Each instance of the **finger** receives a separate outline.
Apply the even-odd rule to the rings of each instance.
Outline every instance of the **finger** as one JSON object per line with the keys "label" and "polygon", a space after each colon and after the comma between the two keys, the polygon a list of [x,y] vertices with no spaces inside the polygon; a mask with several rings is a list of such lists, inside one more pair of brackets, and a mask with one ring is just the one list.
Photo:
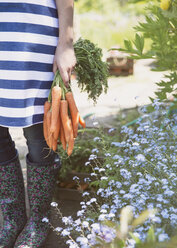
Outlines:
{"label": "finger", "polygon": [[53,73],[55,74],[57,70],[57,64],[54,60],[53,69]]}
{"label": "finger", "polygon": [[66,87],[69,87],[68,83],[69,81],[69,76],[67,70],[60,69],[60,74],[64,83]]}
{"label": "finger", "polygon": [[68,75],[70,81],[71,77],[72,69],[70,69],[72,68],[68,69]]}

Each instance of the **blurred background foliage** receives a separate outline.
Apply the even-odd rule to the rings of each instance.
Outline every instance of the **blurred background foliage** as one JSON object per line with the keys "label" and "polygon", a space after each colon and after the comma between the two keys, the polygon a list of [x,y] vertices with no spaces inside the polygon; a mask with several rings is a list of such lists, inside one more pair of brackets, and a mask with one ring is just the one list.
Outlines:
{"label": "blurred background foliage", "polygon": [[[144,7],[146,1],[132,0],[96,0],[76,0],[75,3],[75,10],[77,22],[79,22],[79,29],[80,35],[84,38],[88,38],[93,42],[97,44],[103,49],[108,49],[112,47],[118,46],[122,46],[124,43],[124,39],[134,39],[135,33],[133,27],[137,25],[139,21],[142,21],[144,17]],[[140,3],[136,4],[133,3],[138,1]]]}

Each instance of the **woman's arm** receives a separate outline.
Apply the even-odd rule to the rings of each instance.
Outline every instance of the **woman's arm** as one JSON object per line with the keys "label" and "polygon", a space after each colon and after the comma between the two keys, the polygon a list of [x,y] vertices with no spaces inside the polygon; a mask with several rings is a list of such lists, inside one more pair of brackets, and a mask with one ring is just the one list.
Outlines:
{"label": "woman's arm", "polygon": [[59,20],[59,39],[55,54],[53,68],[53,70],[54,74],[58,68],[59,70],[62,78],[66,86],[67,86],[71,75],[71,71],[72,71],[76,63],[76,58],[74,53],[73,42],[73,18],[74,0],[56,0],[56,4],[58,12]]}

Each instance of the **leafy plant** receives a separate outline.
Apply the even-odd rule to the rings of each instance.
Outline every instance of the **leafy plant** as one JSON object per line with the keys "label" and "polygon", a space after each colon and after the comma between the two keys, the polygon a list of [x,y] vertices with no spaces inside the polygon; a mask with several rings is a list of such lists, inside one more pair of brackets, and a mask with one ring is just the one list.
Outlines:
{"label": "leafy plant", "polygon": [[[71,216],[67,217],[62,215],[59,208],[57,202],[52,202],[51,206],[55,208],[57,212],[58,217],[61,218],[64,225],[64,227],[53,227],[49,220],[45,218],[43,220],[48,223],[51,228],[55,231],[57,235],[62,236],[66,236],[66,244],[68,244],[70,248],[150,248],[148,247],[157,248],[172,248],[176,247],[177,243],[177,236],[172,237],[170,241],[158,242],[163,236],[162,232],[156,232],[155,228],[152,224],[149,229],[145,235],[144,240],[141,240],[138,236],[135,230],[137,227],[141,227],[146,220],[151,218],[156,215],[157,209],[147,209],[143,211],[135,218],[133,212],[132,207],[127,205],[121,209],[119,219],[115,218],[113,221],[107,220],[102,221],[91,224],[86,219],[81,219],[73,220]],[[81,211],[78,211],[79,216]]]}
{"label": "leafy plant", "polygon": [[89,157],[92,153],[92,151],[95,147],[94,136],[95,138],[98,134],[98,129],[94,128],[86,128],[84,131],[79,129],[78,137],[75,140],[75,146],[73,152],[69,158],[60,146],[58,152],[62,159],[62,166],[59,174],[60,178],[65,178],[67,174],[68,173],[73,171],[78,172],[90,173],[91,169],[87,167],[84,166],[85,162],[87,162],[89,158]]}
{"label": "leafy plant", "polygon": [[91,173],[92,171],[91,167],[86,167],[85,164],[95,149],[95,145],[97,145],[96,149],[100,151],[99,156],[100,161],[104,156],[104,152],[105,153],[109,146],[111,141],[117,140],[118,136],[121,140],[120,130],[122,125],[127,124],[129,125],[133,121],[140,116],[140,114],[137,109],[128,109],[124,110],[121,110],[117,115],[114,122],[112,123],[113,131],[107,134],[108,129],[101,127],[97,127],[87,128],[87,127],[83,130],[79,128],[78,136],[75,140],[75,146],[73,152],[69,158],[60,146],[58,146],[58,152],[62,160],[62,166],[59,174],[60,178],[65,178],[67,174],[73,171],[76,172],[87,173]]}
{"label": "leafy plant", "polygon": [[107,92],[108,84],[107,80],[108,78],[108,67],[106,63],[102,61],[102,52],[101,48],[98,48],[95,44],[90,41],[86,39],[82,39],[80,38],[79,40],[75,42],[74,47],[75,52],[77,61],[75,68],[75,69],[77,76],[78,85],[81,89],[82,91],[86,91],[88,94],[88,98],[90,98],[96,103],[97,99],[104,90],[105,94]]}
{"label": "leafy plant", "polygon": [[[124,48],[118,49],[131,55],[129,56],[134,59],[154,59],[155,63],[154,71],[170,71],[166,76],[165,74],[165,79],[157,83],[159,87],[157,92],[155,92],[156,96],[161,100],[167,100],[170,95],[177,99],[177,59],[176,61],[177,53],[177,35],[176,31],[177,27],[177,0],[168,1],[169,6],[160,4],[159,1],[148,1],[146,8],[145,22],[140,22],[135,28],[136,33],[134,41],[126,40],[124,42]],[[151,40],[151,45],[149,49],[145,49],[145,42]],[[140,2],[135,0],[132,2]]]}
{"label": "leafy plant", "polygon": [[[78,87],[82,90],[80,91],[84,91],[88,93],[88,98],[93,100],[95,104],[98,98],[103,92],[106,93],[108,88],[108,76],[109,76],[107,63],[102,60],[102,49],[100,48],[94,43],[87,39],[79,38],[74,44],[74,49],[76,57],[76,60],[75,71],[77,75],[77,79]],[[64,94],[67,90],[62,79],[60,74],[58,70],[55,75],[51,89],[57,84],[59,84],[62,89],[62,90]],[[51,100],[51,90],[48,98],[49,100],[50,102]]]}
{"label": "leafy plant", "polygon": [[[120,210],[120,217],[119,221],[112,221],[106,220],[100,223],[100,232],[94,236],[96,236],[95,243],[97,244],[92,247],[103,248],[101,247],[108,248],[120,248],[129,247],[130,243],[134,240],[134,245],[135,243],[137,247],[145,247],[145,245],[152,245],[156,243],[157,239],[157,235],[155,235],[155,232],[153,226],[151,226],[146,235],[146,237],[144,241],[143,241],[134,234],[134,230],[138,226],[142,225],[146,220],[156,213],[156,209],[150,210],[147,209],[141,212],[139,216],[136,218],[133,217],[133,211],[130,205],[125,207]],[[108,232],[112,232],[112,237],[110,238],[111,234],[109,237]],[[107,232],[107,234],[105,233],[104,235],[104,228]]]}
{"label": "leafy plant", "polygon": [[[110,207],[109,211],[118,214],[115,209],[128,205],[134,206],[138,210],[143,210],[147,207],[158,207],[160,210],[155,221],[158,227],[164,225],[168,234],[172,234],[177,217],[173,210],[176,211],[176,202],[175,198],[176,194],[176,181],[173,177],[176,173],[177,164],[176,163],[177,156],[176,143],[176,114],[172,115],[170,120],[165,105],[156,101],[153,106],[157,109],[155,112],[149,113],[145,110],[144,116],[138,120],[134,130],[132,128],[122,127],[121,134],[122,134],[120,143],[117,136],[111,143],[105,154],[105,160],[100,169],[99,164],[95,170],[97,175],[101,174],[101,180],[96,180],[90,183],[98,188],[97,194],[102,198],[100,205],[107,203]],[[147,230],[148,223],[146,223],[143,230]],[[172,220],[170,216],[175,219]]]}
{"label": "leafy plant", "polygon": [[[141,110],[144,114],[137,121],[134,127],[125,125],[117,133],[113,127],[106,132],[100,134],[98,129],[94,142],[95,147],[92,152],[85,166],[88,167],[91,165],[92,175],[96,179],[90,183],[90,177],[85,178],[84,182],[94,185],[94,191],[83,191],[83,200],[80,202],[81,208],[77,213],[77,218],[73,220],[72,216],[64,217],[60,216],[65,226],[54,228],[52,229],[60,235],[68,237],[67,243],[70,248],[134,248],[172,248],[176,247],[177,238],[175,229],[177,224],[177,207],[176,192],[177,180],[176,176],[177,168],[177,151],[176,147],[177,131],[177,114],[172,111],[169,114],[168,104],[155,100],[153,103],[154,112],[148,112],[144,106]],[[100,153],[105,157],[103,163],[96,163]],[[79,178],[75,177],[76,182],[79,183]],[[52,203],[55,208],[57,203]],[[155,215],[154,209],[158,209]],[[56,211],[61,214],[59,210]]]}

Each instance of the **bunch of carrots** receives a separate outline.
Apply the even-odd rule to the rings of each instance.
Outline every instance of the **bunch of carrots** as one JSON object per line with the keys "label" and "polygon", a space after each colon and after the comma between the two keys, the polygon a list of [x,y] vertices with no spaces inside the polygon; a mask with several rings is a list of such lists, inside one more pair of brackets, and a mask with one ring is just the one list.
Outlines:
{"label": "bunch of carrots", "polygon": [[79,124],[85,129],[85,122],[80,115],[77,107],[71,90],[66,88],[62,80],[58,70],[57,70],[51,89],[48,99],[44,105],[44,117],[43,124],[44,136],[49,148],[56,152],[57,146],[61,143],[63,148],[70,157],[74,148],[74,141],[77,136],[78,132],[78,128]]}

